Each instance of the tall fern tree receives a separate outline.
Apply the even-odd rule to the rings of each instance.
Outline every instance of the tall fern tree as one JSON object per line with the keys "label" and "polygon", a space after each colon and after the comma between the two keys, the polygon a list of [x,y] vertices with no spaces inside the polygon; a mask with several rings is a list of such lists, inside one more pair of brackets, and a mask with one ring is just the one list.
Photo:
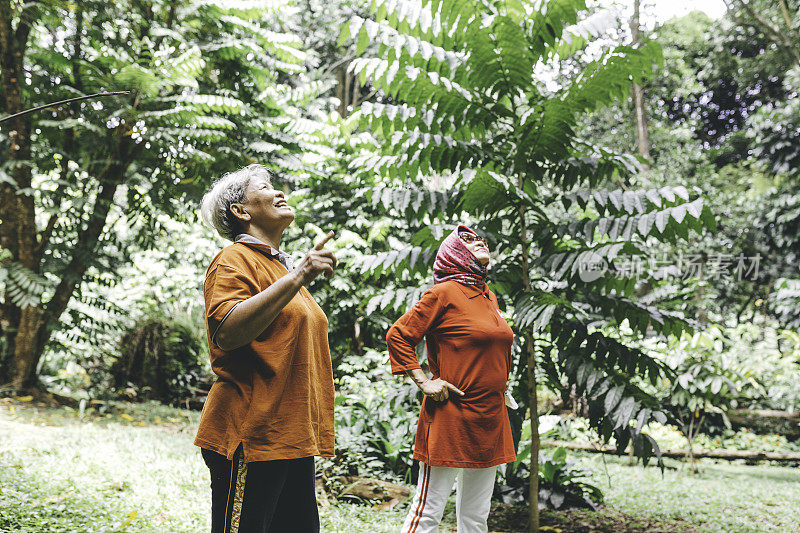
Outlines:
{"label": "tall fern tree", "polygon": [[[576,128],[579,117],[625,96],[632,82],[640,83],[661,63],[660,48],[648,42],[640,47],[618,46],[590,61],[567,85],[553,92],[545,89],[533,73],[583,48],[598,29],[596,17],[578,21],[586,7],[582,0],[519,1],[432,0],[422,1],[373,0],[374,21],[355,18],[342,31],[342,39],[354,38],[361,53],[369,43],[380,43],[377,57],[360,57],[351,64],[363,83],[371,83],[382,95],[382,103],[362,105],[362,123],[383,141],[381,154],[360,159],[361,171],[383,175],[390,188],[374,192],[377,204],[408,213],[410,208],[425,225],[411,241],[415,246],[363,260],[363,268],[368,271],[394,269],[414,273],[430,269],[429,263],[444,233],[436,222],[469,215],[491,240],[500,260],[494,263],[492,284],[513,311],[513,326],[523,354],[519,372],[525,372],[532,436],[530,477],[530,531],[538,530],[537,377],[542,376],[552,386],[572,390],[587,399],[591,423],[607,441],[613,435],[622,450],[631,442],[634,452],[646,460],[654,454],[660,458],[657,443],[640,429],[653,420],[665,422],[658,400],[646,392],[645,381],[668,377],[668,369],[658,360],[625,343],[615,332],[626,321],[638,336],[653,333],[669,335],[692,329],[692,323],[678,310],[680,295],[652,291],[646,298],[635,297],[638,272],[624,269],[623,257],[644,257],[648,241],[675,241],[714,226],[714,218],[698,192],[684,189],[626,190],[608,184],[627,181],[639,166],[633,157],[612,153],[582,138]],[[431,202],[425,199],[431,181],[448,180],[455,185],[448,193],[431,193]],[[609,268],[597,279],[582,274],[589,265],[604,264]],[[378,306],[397,304],[405,295],[379,295]],[[448,201],[445,211],[434,195],[444,194]],[[645,281],[656,287],[660,282],[644,271]]]}
{"label": "tall fern tree", "polygon": [[288,156],[299,149],[288,129],[292,123],[281,109],[288,97],[281,89],[289,75],[300,73],[305,56],[298,37],[274,30],[282,4],[268,0],[115,2],[91,0],[73,3],[0,1],[1,116],[57,100],[104,91],[131,90],[130,97],[81,102],[30,114],[4,123],[0,132],[0,203],[0,383],[17,390],[37,384],[36,365],[54,330],[93,318],[68,305],[89,275],[107,283],[132,244],[151,247],[159,230],[157,213],[185,214],[184,203],[196,198],[209,179],[240,165],[267,159],[280,168],[290,164]]}

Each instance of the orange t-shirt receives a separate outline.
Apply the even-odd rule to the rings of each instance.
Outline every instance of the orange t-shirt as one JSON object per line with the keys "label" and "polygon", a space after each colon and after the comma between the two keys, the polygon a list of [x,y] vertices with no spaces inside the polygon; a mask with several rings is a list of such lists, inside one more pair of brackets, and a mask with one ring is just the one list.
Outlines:
{"label": "orange t-shirt", "polygon": [[416,434],[413,457],[429,465],[468,468],[484,468],[515,461],[516,457],[504,394],[511,362],[512,330],[501,316],[495,295],[488,289],[484,292],[474,286],[451,281],[436,284],[423,294],[420,300],[388,329],[387,337],[392,373],[397,374],[420,367],[415,351],[417,345],[425,336],[428,362],[432,376],[449,382],[465,393],[463,397],[451,392],[447,401],[438,402],[426,396],[423,400]]}
{"label": "orange t-shirt", "polygon": [[249,344],[230,351],[221,350],[211,340],[218,326],[237,303],[257,294],[289,272],[277,258],[268,256],[269,247],[251,242],[236,242],[222,250],[213,260],[207,271],[204,287],[208,341],[212,368],[217,377],[205,401],[194,445],[220,453],[230,459],[241,442],[245,462],[300,458],[310,456],[334,456],[334,390],[331,358],[329,350],[327,317],[304,286],[261,334]]}

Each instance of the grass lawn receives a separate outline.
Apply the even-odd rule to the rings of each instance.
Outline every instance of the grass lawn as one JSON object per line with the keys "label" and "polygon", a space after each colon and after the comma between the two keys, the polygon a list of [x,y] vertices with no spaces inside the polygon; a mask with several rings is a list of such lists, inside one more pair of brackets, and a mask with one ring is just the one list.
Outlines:
{"label": "grass lawn", "polygon": [[764,463],[753,466],[722,461],[701,460],[698,473],[691,477],[688,467],[681,469],[681,462],[665,459],[666,470],[663,475],[657,467],[628,466],[628,459],[612,456],[601,457],[595,454],[582,454],[582,464],[594,470],[593,481],[605,494],[607,504],[620,511],[639,518],[657,518],[678,519],[691,523],[698,531],[719,532],[773,532],[800,533],[800,469],[782,466],[770,466]]}
{"label": "grass lawn", "polygon": [[[55,409],[9,399],[0,399],[0,532],[41,533],[149,532],[194,533],[209,531],[209,498],[208,471],[192,441],[199,413],[153,405],[130,405],[104,413],[89,408],[84,413],[64,408]],[[607,469],[599,456],[584,455],[584,461],[594,469],[595,482],[604,490],[609,506],[598,512],[546,513],[542,519],[547,531],[684,531],[757,532],[765,531],[800,532],[800,471],[791,468],[701,463],[701,471],[695,478],[671,469],[662,476],[658,469],[626,466],[627,459],[606,458]],[[375,510],[369,506],[342,503],[321,508],[322,532],[382,533],[398,531],[407,510],[407,503],[389,511]],[[523,531],[524,508],[493,512],[492,531]],[[454,524],[452,501],[445,516],[445,530],[450,530]]]}
{"label": "grass lawn", "polygon": [[[210,491],[208,471],[192,441],[200,413],[151,405],[128,405],[122,412],[81,414],[71,409],[53,409],[5,399],[0,401],[0,532],[51,533],[140,532],[196,533],[210,530]],[[328,532],[396,532],[402,523],[407,507],[378,512],[367,506],[344,504],[321,509],[322,530]]]}

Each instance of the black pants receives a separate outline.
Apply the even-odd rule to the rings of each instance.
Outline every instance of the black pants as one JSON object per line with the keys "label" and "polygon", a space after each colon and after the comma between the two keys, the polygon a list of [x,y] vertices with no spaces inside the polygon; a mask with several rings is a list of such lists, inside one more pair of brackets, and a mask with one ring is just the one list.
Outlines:
{"label": "black pants", "polygon": [[205,449],[200,450],[210,471],[212,495],[212,533],[319,533],[319,519],[316,500],[314,457],[295,459],[250,462],[245,465],[241,460],[242,449],[240,445],[231,461],[221,454]]}

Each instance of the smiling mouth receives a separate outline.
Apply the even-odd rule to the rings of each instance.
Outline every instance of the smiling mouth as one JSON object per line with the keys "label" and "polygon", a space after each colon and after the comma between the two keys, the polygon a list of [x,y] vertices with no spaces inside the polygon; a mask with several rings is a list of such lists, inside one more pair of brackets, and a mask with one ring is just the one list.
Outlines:
{"label": "smiling mouth", "polygon": [[282,200],[275,203],[274,206],[278,208],[285,207],[289,207],[288,203],[284,200]]}

